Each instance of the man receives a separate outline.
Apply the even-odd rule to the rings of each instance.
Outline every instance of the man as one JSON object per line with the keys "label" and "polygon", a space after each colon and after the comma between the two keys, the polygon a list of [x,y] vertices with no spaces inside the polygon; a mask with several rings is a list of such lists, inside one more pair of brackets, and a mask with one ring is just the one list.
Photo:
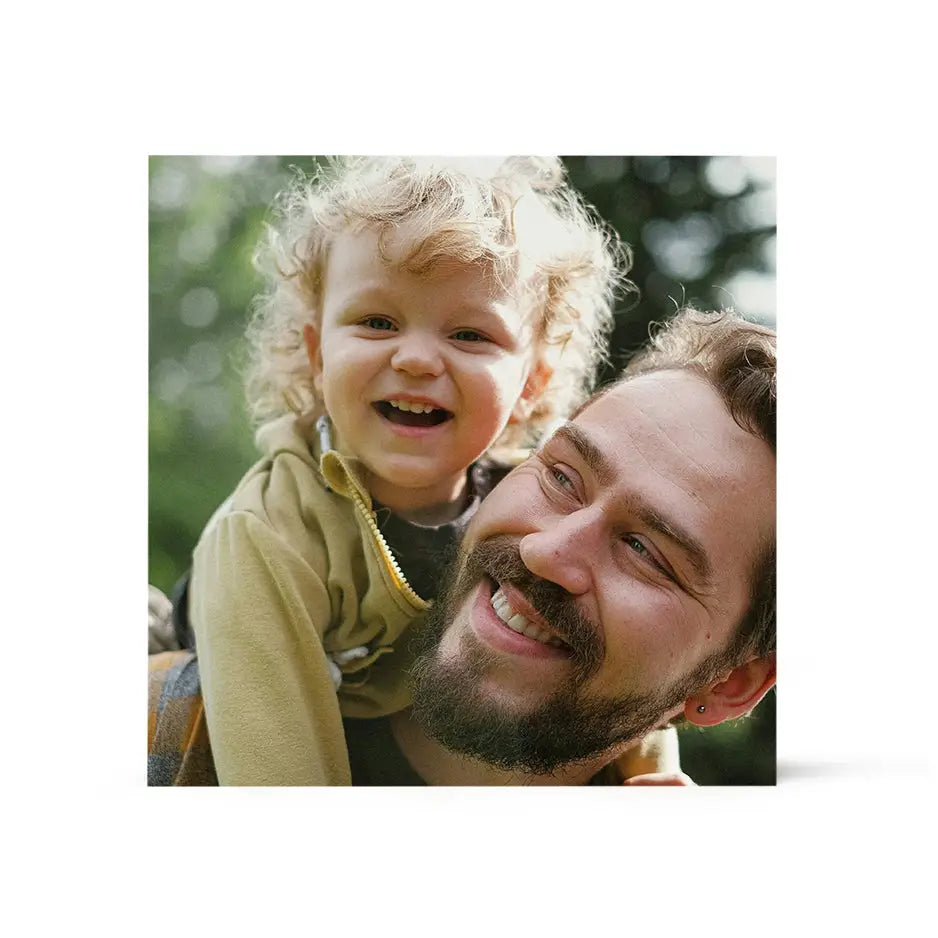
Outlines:
{"label": "man", "polygon": [[713,725],[748,713],[775,683],[775,334],[726,314],[701,314],[689,309],[677,317],[631,363],[620,381],[594,396],[529,459],[506,477],[481,505],[427,626],[415,632],[414,707],[385,720],[345,721],[354,784],[583,784],[607,780],[607,766],[649,731],[680,717],[699,725]]}

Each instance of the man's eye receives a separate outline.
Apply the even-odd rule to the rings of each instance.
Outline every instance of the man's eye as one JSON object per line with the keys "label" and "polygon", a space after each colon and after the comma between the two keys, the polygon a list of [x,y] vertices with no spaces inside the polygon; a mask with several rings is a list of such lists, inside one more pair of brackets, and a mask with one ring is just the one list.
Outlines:
{"label": "man's eye", "polygon": [[627,535],[622,539],[632,547],[635,552],[650,559],[654,560],[653,556],[640,539],[633,535]]}
{"label": "man's eye", "polygon": [[362,324],[368,328],[383,331],[390,331],[394,329],[394,323],[386,317],[377,316],[373,316],[362,320]]}
{"label": "man's eye", "polygon": [[454,332],[452,337],[458,341],[475,342],[485,342],[489,339],[484,335],[474,330],[465,329]]}
{"label": "man's eye", "polygon": [[556,482],[562,487],[573,489],[573,481],[561,470],[556,467],[550,467],[550,472]]}
{"label": "man's eye", "polygon": [[673,579],[672,574],[655,556],[639,538],[634,535],[625,535],[622,540],[638,555],[649,562],[668,577]]}
{"label": "man's eye", "polygon": [[541,482],[548,494],[554,495],[565,500],[565,504],[572,500],[578,504],[583,494],[582,483],[577,471],[562,461],[553,462],[556,457],[551,454],[542,452],[537,454],[537,458],[541,465],[540,474]]}

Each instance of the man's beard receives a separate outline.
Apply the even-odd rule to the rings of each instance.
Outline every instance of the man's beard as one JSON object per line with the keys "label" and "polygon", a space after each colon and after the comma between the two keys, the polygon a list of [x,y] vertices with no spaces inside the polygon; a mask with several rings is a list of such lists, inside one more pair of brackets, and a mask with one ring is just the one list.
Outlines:
{"label": "man's beard", "polygon": [[[437,601],[432,605],[426,624],[413,632],[413,716],[428,734],[449,749],[503,769],[548,774],[565,765],[593,758],[627,741],[637,740],[662,723],[664,715],[687,697],[686,681],[674,685],[663,693],[634,694],[613,698],[589,698],[585,693],[585,682],[597,671],[605,655],[603,632],[580,613],[572,596],[556,584],[536,577],[525,567],[514,539],[500,535],[479,543],[467,554],[461,571],[455,562],[449,566]],[[483,693],[484,678],[505,665],[505,660],[481,644],[468,629],[460,637],[460,653],[454,661],[440,661],[439,644],[462,603],[485,576],[514,586],[570,647],[571,673],[547,699],[526,712],[513,713]]]}

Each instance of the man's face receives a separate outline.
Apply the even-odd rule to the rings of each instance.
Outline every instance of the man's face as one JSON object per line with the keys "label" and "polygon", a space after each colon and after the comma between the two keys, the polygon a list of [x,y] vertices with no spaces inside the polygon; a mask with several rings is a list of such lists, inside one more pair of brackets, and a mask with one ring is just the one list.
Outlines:
{"label": "man's face", "polygon": [[[737,426],[714,388],[690,372],[668,371],[637,377],[606,393],[560,430],[534,456],[511,473],[482,504],[466,536],[459,574],[448,594],[451,608],[437,610],[439,645],[417,667],[414,713],[427,715],[434,707],[429,695],[463,696],[449,701],[448,712],[485,724],[487,736],[539,738],[540,751],[503,759],[542,768],[589,755],[638,736],[677,712],[689,692],[682,684],[703,660],[724,648],[747,610],[755,563],[775,536],[775,458],[768,444]],[[458,740],[453,747],[493,761],[499,760]],[[427,726],[449,744],[430,715]],[[560,727],[578,740],[558,740]]]}

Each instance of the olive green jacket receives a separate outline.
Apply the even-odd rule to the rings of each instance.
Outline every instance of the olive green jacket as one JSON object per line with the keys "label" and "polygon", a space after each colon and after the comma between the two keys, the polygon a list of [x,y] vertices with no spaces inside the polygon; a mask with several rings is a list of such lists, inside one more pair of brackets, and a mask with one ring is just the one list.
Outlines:
{"label": "olive green jacket", "polygon": [[[243,478],[234,493],[210,521],[195,550],[188,612],[195,632],[207,721],[219,782],[224,785],[346,785],[352,782],[340,716],[375,717],[401,710],[410,703],[404,673],[408,661],[398,639],[430,605],[411,589],[376,525],[369,496],[353,461],[331,446],[326,423],[313,428],[288,415],[262,429],[258,439],[265,456]],[[343,673],[338,695],[333,677]]]}

